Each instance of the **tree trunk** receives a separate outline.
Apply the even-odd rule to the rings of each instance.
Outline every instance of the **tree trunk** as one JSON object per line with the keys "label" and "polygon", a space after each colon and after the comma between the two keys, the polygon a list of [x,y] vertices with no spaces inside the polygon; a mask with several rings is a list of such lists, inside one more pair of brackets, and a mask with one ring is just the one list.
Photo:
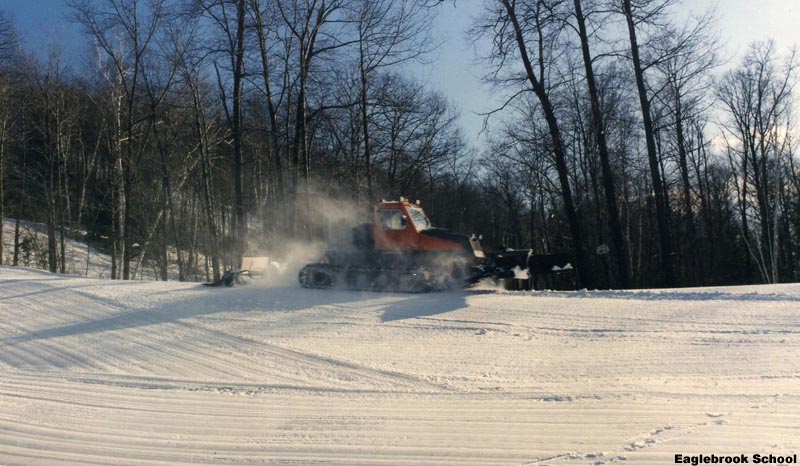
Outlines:
{"label": "tree trunk", "polygon": [[247,226],[245,212],[242,176],[243,159],[242,152],[242,97],[244,74],[244,45],[245,23],[245,0],[237,0],[237,19],[236,50],[233,89],[233,115],[232,130],[234,155],[233,166],[235,205],[235,214],[236,224],[234,230],[235,240],[234,265],[237,268],[241,267],[241,262],[247,248]]}
{"label": "tree trunk", "polygon": [[297,224],[300,192],[299,186],[300,182],[300,174],[306,172],[301,165],[301,159],[306,160],[304,155],[305,149],[306,115],[306,86],[305,58],[301,56],[301,64],[299,88],[295,112],[295,123],[291,162],[292,166],[291,181],[290,189],[292,198],[291,203],[288,207],[291,211],[292,223],[292,232],[297,235],[299,231]]}
{"label": "tree trunk", "polygon": [[599,99],[593,67],[585,21],[580,0],[574,0],[575,13],[579,28],[579,33],[588,89],[591,104],[592,126],[599,153],[603,178],[604,197],[608,216],[608,222],[612,238],[614,250],[614,256],[620,281],[620,287],[625,288],[630,288],[630,271],[628,265],[628,254],[622,230],[619,212],[617,207],[616,192],[605,133],[605,125]]}
{"label": "tree trunk", "polygon": [[124,200],[123,205],[123,211],[121,217],[121,245],[123,249],[122,254],[122,260],[123,280],[130,280],[130,275],[131,249],[129,228],[131,211],[130,205],[131,199],[130,192],[130,188],[132,184],[132,175],[129,169],[123,169],[124,179],[122,184]]}
{"label": "tree trunk", "polygon": [[[686,264],[690,266],[686,273],[690,280],[690,284],[696,285],[701,284],[701,278],[704,274],[703,269],[702,255],[698,253],[698,247],[699,243],[692,204],[691,182],[689,176],[689,172],[687,150],[683,123],[682,106],[677,88],[675,91],[675,120],[677,141],[679,160],[679,168],[681,176],[683,192],[683,199],[684,221],[686,222],[688,239],[687,237],[688,253],[686,259]],[[706,254],[711,253],[708,250]]]}
{"label": "tree trunk", "polygon": [[656,211],[663,277],[663,285],[671,287],[676,285],[673,262],[671,241],[669,229],[669,214],[659,168],[659,158],[657,153],[654,130],[650,110],[650,104],[645,83],[644,74],[639,55],[639,50],[631,5],[631,0],[623,0],[623,7],[628,28],[632,61],[642,114],[648,157],[656,207]]}
{"label": "tree trunk", "polygon": [[58,257],[56,233],[56,209],[52,183],[52,178],[49,185],[46,189],[47,190],[46,199],[48,205],[47,226],[48,250],[48,269],[52,274],[57,272]]}
{"label": "tree trunk", "polygon": [[364,62],[363,37],[359,42],[359,57],[360,79],[359,107],[360,111],[364,152],[365,170],[367,178],[367,194],[370,202],[374,201],[374,195],[371,156],[371,148],[369,136],[369,125],[368,104],[367,100],[368,96],[368,73]]}
{"label": "tree trunk", "polygon": [[254,4],[252,8],[254,12],[256,21],[255,25],[258,38],[262,64],[262,77],[264,82],[270,129],[270,137],[271,151],[274,163],[274,172],[276,183],[276,201],[278,202],[282,199],[285,189],[284,184],[281,151],[278,137],[277,112],[273,98],[270,76],[269,56],[267,48],[266,37],[261,16],[260,9]]}
{"label": "tree trunk", "polygon": [[556,167],[558,174],[566,215],[568,221],[580,285],[587,288],[592,285],[583,250],[581,229],[578,217],[573,202],[571,188],[569,183],[568,170],[563,142],[557,119],[546,89],[538,80],[531,63],[516,12],[509,0],[500,0],[504,6],[514,29],[516,42],[525,68],[528,80],[542,107],[548,127],[552,141]]}
{"label": "tree trunk", "polygon": [[209,143],[203,105],[198,84],[190,80],[195,115],[194,122],[197,133],[200,148],[203,207],[205,211],[208,243],[205,253],[206,266],[205,267],[207,280],[208,278],[208,258],[211,257],[211,265],[214,281],[220,278],[218,239],[217,230],[214,215],[213,189],[211,175],[211,167],[209,149]]}
{"label": "tree trunk", "polygon": [[743,182],[739,202],[740,215],[742,224],[742,234],[745,247],[745,252],[744,283],[750,284],[752,277],[752,259],[753,254],[749,231],[749,227],[747,213],[747,186],[748,168],[749,168],[747,156],[745,152],[743,159],[742,170],[742,178]]}
{"label": "tree trunk", "polygon": [[19,266],[20,236],[20,222],[19,215],[16,215],[14,233],[14,248],[12,262],[12,266]]}

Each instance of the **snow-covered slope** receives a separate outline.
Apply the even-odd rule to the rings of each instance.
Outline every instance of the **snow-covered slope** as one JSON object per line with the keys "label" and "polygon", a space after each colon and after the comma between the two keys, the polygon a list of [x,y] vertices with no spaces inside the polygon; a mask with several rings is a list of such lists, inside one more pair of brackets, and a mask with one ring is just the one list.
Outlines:
{"label": "snow-covered slope", "polygon": [[[109,256],[88,245],[84,242],[67,237],[65,241],[65,270],[67,274],[84,276],[94,278],[110,278],[111,260]],[[18,263],[25,266],[46,270],[48,266],[47,251],[47,232],[46,225],[27,221],[20,221],[20,239],[21,247],[19,252]],[[14,252],[15,220],[5,218],[0,225],[3,229],[3,264],[11,264]]]}
{"label": "snow-covered slope", "polygon": [[[73,237],[67,236],[64,243],[65,255],[65,273],[69,275],[80,276],[91,278],[111,278],[111,256],[82,240],[86,235],[85,231],[75,231]],[[43,270],[48,270],[48,259],[47,250],[48,246],[47,225],[23,220],[20,224],[20,249],[18,255],[18,264]],[[12,264],[14,252],[15,220],[6,218],[2,220],[3,236],[3,264]],[[152,264],[139,264],[139,250],[135,250],[134,256],[131,262],[131,267],[136,279],[156,280],[159,274]],[[169,279],[177,280],[179,275],[175,261],[169,263],[168,274]],[[203,280],[203,277],[189,276],[188,280]],[[56,232],[57,238],[60,248],[60,232]]]}
{"label": "snow-covered slope", "polygon": [[481,291],[408,295],[305,290],[256,284],[231,288],[210,288],[175,282],[116,282],[56,276],[31,269],[0,268],[0,465],[110,464],[443,465],[512,465],[673,464],[675,454],[788,454],[800,450],[800,285],[626,292],[524,293]]}

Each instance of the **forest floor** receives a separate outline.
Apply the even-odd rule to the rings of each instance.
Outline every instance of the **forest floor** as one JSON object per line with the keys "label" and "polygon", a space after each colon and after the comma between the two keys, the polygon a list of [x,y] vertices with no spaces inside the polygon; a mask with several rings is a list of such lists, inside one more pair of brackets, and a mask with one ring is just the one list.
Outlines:
{"label": "forest floor", "polygon": [[788,285],[666,290],[574,292],[505,292],[485,289],[444,293],[400,294],[313,290],[255,282],[246,286],[210,288],[188,283],[143,281],[124,282],[59,276],[28,268],[0,267],[0,465],[117,465],[254,464],[297,465],[525,465],[674,464],[675,454],[746,454],[791,454],[800,448],[800,285]]}

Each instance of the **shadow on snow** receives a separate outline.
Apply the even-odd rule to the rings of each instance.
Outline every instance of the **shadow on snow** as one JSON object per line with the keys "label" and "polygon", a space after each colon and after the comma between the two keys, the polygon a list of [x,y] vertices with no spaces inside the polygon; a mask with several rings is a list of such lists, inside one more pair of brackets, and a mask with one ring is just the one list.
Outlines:
{"label": "shadow on snow", "polygon": [[[10,300],[45,294],[52,294],[52,303],[58,303],[61,298],[65,304],[70,301],[69,295],[78,296],[78,303],[84,302],[86,307],[96,305],[115,311],[114,315],[34,331],[0,340],[1,346],[13,346],[34,341],[99,333],[171,323],[193,318],[228,312],[244,313],[255,312],[269,313],[282,312],[297,312],[319,306],[358,302],[385,297],[397,299],[382,309],[381,323],[441,314],[465,307],[467,292],[460,291],[417,294],[362,292],[335,290],[308,290],[297,287],[285,287],[271,288],[255,285],[229,288],[210,288],[190,287],[164,291],[148,292],[143,301],[158,295],[180,296],[185,293],[195,293],[195,295],[158,303],[152,307],[130,309],[130,306],[115,299],[99,296],[83,288],[97,287],[97,284],[77,284],[73,286],[47,287],[43,289],[4,297]],[[138,282],[120,282],[113,285],[126,284],[134,285]]]}

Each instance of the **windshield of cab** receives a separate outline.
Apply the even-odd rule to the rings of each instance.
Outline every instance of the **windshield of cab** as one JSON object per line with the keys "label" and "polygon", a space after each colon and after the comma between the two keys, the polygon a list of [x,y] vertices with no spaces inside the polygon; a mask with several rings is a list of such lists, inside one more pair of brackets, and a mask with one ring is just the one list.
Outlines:
{"label": "windshield of cab", "polygon": [[431,225],[424,213],[422,209],[415,207],[407,207],[407,210],[415,227],[419,231],[431,228]]}

